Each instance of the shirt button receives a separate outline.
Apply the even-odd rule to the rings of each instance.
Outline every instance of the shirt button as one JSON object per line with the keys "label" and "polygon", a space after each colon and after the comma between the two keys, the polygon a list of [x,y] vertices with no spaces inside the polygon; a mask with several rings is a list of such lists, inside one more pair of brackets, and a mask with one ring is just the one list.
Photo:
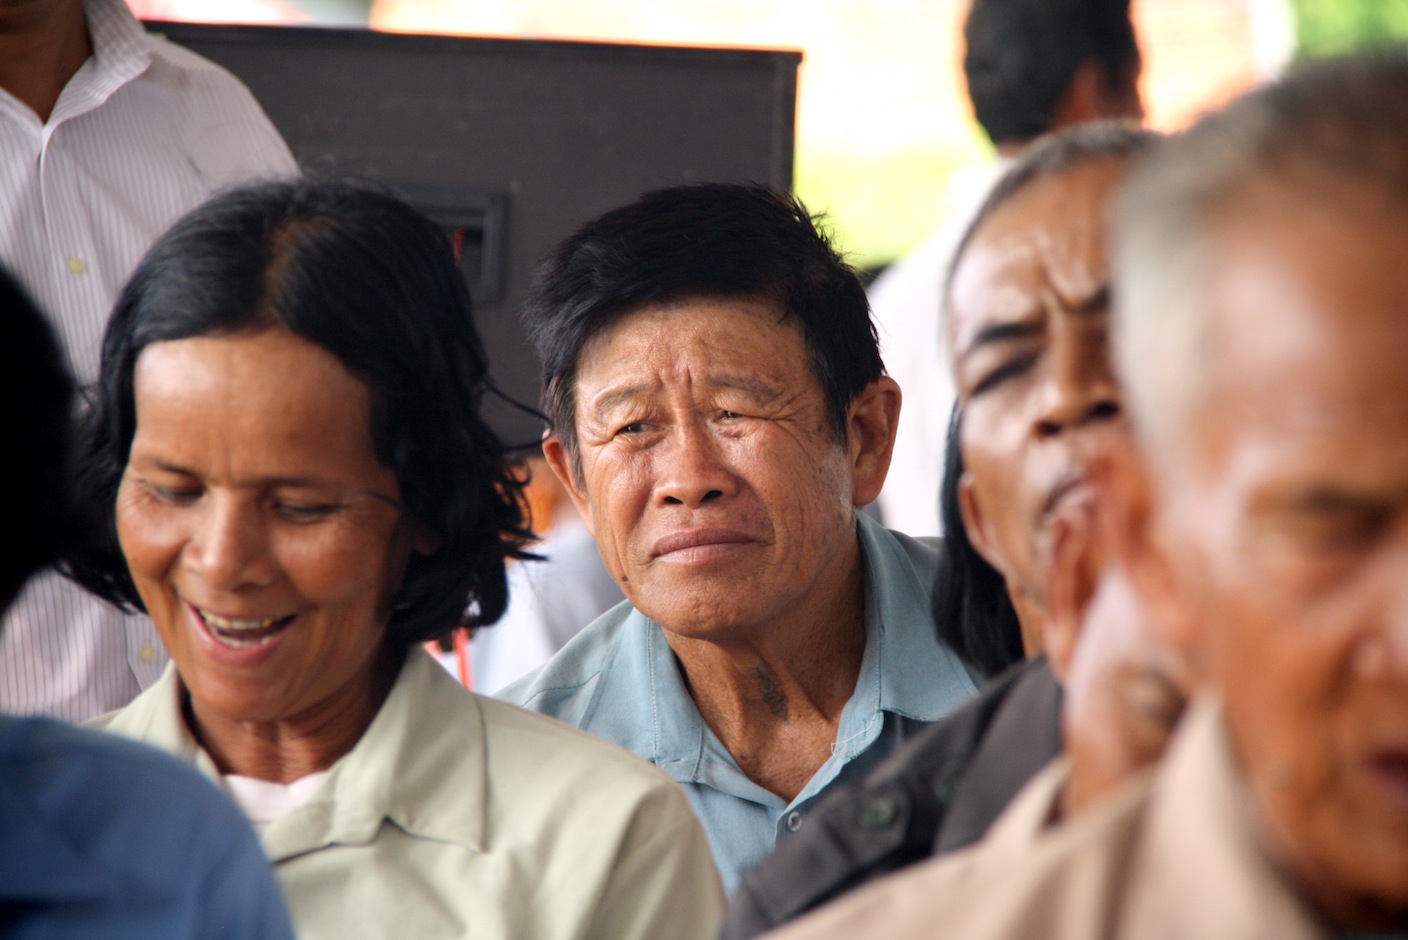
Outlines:
{"label": "shirt button", "polygon": [[68,270],[75,275],[82,275],[86,270],[86,263],[80,256],[71,256],[67,262]]}
{"label": "shirt button", "polygon": [[148,644],[142,647],[140,651],[140,657],[143,663],[149,664],[153,662],[156,657],[156,650],[152,645]]}
{"label": "shirt button", "polygon": [[861,829],[870,830],[884,829],[892,824],[898,815],[898,805],[894,799],[884,796],[878,796],[867,800],[861,807],[857,816],[857,824]]}
{"label": "shirt button", "polygon": [[795,832],[800,829],[803,821],[803,815],[798,811],[791,811],[785,819],[785,825],[788,831]]}

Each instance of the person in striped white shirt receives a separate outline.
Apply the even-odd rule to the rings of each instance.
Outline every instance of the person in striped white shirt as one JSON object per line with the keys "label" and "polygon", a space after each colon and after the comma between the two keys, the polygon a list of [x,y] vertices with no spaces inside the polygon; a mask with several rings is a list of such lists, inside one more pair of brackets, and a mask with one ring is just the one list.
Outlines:
{"label": "person in striped white shirt", "polygon": [[[222,187],[254,177],[293,175],[298,171],[292,155],[247,88],[221,67],[147,32],[121,0],[0,0],[0,259],[47,312],[80,383],[94,379],[102,335],[115,295],[150,244],[177,218]],[[158,677],[167,659],[148,618],[120,614],[51,571],[32,579],[5,617],[0,637],[0,711],[82,720],[122,706]]]}

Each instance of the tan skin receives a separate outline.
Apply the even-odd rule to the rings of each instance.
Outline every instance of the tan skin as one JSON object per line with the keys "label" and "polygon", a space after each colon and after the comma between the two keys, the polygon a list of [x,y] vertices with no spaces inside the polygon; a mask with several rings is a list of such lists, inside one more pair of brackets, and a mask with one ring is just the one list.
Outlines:
{"label": "tan skin", "polygon": [[1108,437],[1125,435],[1120,394],[1110,363],[1108,344],[1109,269],[1105,216],[1111,195],[1129,168],[1125,158],[1102,158],[1033,182],[999,208],[984,222],[958,264],[950,293],[949,344],[963,421],[959,441],[966,469],[959,486],[959,500],[966,531],[976,550],[1003,575],[1022,626],[1024,644],[1030,656],[1042,650],[1044,576],[1036,549],[1059,501],[1079,494],[1088,484],[1091,457]]}
{"label": "tan skin", "polygon": [[0,86],[30,108],[42,122],[47,122],[64,87],[92,53],[92,46],[80,0],[0,0]]}
{"label": "tan skin", "polygon": [[395,474],[377,461],[370,437],[370,393],[331,354],[279,327],[260,331],[156,343],[141,352],[135,370],[136,432],[116,503],[118,534],[136,586],[181,676],[187,725],[221,771],[285,783],[328,767],[359,741],[392,685],[401,657],[384,642],[390,604],[412,552],[432,548],[403,517]]}
{"label": "tan skin", "polygon": [[861,392],[848,408],[845,441],[838,440],[798,327],[782,321],[774,304],[760,300],[703,298],[633,311],[584,348],[576,383],[577,476],[571,454],[555,436],[545,441],[543,452],[593,530],[604,561],[637,610],[661,624],[701,715],[751,780],[790,801],[830,756],[841,711],[853,693],[865,644],[863,581],[854,509],[876,497],[888,467],[901,395],[894,381],[883,377]]}
{"label": "tan skin", "polygon": [[1108,481],[1116,464],[1139,459],[1128,436],[1119,436],[1098,455],[1093,468],[1094,486],[1079,498],[1064,502],[1052,521],[1043,550],[1047,581],[1044,639],[1047,653],[1063,687],[1062,734],[1069,770],[1060,795],[1059,815],[1065,819],[1086,812],[1161,758],[1196,684],[1189,663],[1161,641],[1152,626],[1148,600],[1137,595],[1124,569],[1115,561],[1109,507],[1113,494]]}
{"label": "tan skin", "polygon": [[[1401,355],[1408,341],[1408,269],[1402,263],[1403,210],[1343,180],[1318,179],[1281,188],[1273,180],[1250,185],[1214,232],[1209,295],[1215,327],[1209,345],[1206,402],[1180,421],[1181,439],[1165,437],[1158,478],[1127,473],[1118,507],[1122,550],[1145,595],[1166,598],[1161,630],[1199,659],[1210,686],[1221,696],[1236,762],[1266,832],[1269,853],[1283,864],[1303,894],[1336,929],[1401,930],[1408,926],[1408,513],[1408,378]],[[1303,192],[1332,193],[1307,203]]]}
{"label": "tan skin", "polygon": [[961,439],[966,469],[960,485],[960,504],[972,544],[1004,575],[1020,620],[1028,656],[1044,651],[1067,692],[1062,724],[1070,771],[1057,808],[1061,817],[1083,813],[1160,756],[1181,714],[1190,681],[1185,667],[1146,630],[1144,605],[1129,591],[1121,572],[1112,566],[1102,507],[1108,498],[1100,479],[1109,464],[1134,458],[1108,349],[1108,256],[1105,220],[1108,204],[1130,166],[1126,158],[1099,158],[1035,182],[994,213],[977,234],[955,272],[949,324],[963,419]]}

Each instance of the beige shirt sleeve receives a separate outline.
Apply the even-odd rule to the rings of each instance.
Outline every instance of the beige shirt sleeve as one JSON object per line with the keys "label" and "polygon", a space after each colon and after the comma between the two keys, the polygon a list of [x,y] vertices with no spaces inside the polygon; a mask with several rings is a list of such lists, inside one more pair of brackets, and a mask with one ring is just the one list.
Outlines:
{"label": "beige shirt sleeve", "polygon": [[723,895],[708,843],[683,794],[671,783],[671,790],[662,790],[643,800],[628,836],[626,847],[614,866],[607,887],[592,921],[590,936],[604,940],[626,940],[669,937],[714,940],[722,923]]}

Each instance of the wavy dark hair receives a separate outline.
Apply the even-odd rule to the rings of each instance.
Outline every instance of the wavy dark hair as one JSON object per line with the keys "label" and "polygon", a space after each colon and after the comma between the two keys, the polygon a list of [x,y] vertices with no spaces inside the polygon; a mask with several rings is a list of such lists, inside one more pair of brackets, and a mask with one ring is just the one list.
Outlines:
{"label": "wavy dark hair", "polygon": [[968,666],[990,679],[1025,657],[1020,624],[1003,576],[980,555],[968,539],[959,506],[958,491],[964,468],[959,440],[962,412],[956,404],[950,418],[945,447],[945,464],[940,490],[940,513],[945,539],[945,550],[934,579],[931,597],[932,611],[938,635]]}
{"label": "wavy dark hair", "polygon": [[136,429],[133,372],[142,352],[153,343],[282,327],[328,351],[369,389],[372,398],[371,431],[377,458],[396,474],[407,518],[436,535],[438,548],[430,555],[414,554],[393,602],[387,640],[403,646],[497,620],[507,604],[505,560],[523,556],[528,539],[522,484],[508,472],[504,446],[480,414],[485,392],[494,392],[483,344],[473,324],[469,297],[446,233],[426,216],[387,194],[345,183],[288,180],[255,184],[222,193],[184,217],[151,248],[122,292],[104,337],[99,383],[92,393],[80,449],[79,484],[83,497],[103,511],[96,537],[64,562],[64,571],[90,590],[124,608],[143,608],[117,541],[114,503]]}
{"label": "wavy dark hair", "polygon": [[807,209],[792,195],[754,184],[703,183],[652,191],[583,225],[549,254],[537,271],[522,315],[543,366],[541,403],[579,472],[575,427],[575,382],[583,347],[623,317],[645,306],[698,298],[764,298],[777,304],[783,321],[795,322],[802,331],[814,373],[822,387],[832,428],[838,440],[845,440],[847,411],[854,397],[885,373],[862,281],[831,244]]}

